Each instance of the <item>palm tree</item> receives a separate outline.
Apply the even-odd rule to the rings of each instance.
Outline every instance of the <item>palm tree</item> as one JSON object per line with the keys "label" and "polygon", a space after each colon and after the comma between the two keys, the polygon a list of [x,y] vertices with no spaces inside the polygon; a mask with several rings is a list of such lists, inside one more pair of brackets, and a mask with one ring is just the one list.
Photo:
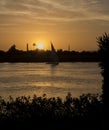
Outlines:
{"label": "palm tree", "polygon": [[33,43],[33,51],[35,49],[36,45],[36,43]]}

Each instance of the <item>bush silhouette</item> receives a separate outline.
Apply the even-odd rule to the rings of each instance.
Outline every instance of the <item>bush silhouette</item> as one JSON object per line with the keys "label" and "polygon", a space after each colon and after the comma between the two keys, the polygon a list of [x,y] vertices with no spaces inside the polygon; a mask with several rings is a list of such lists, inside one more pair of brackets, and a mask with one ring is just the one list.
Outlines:
{"label": "bush silhouette", "polygon": [[35,94],[32,98],[24,96],[18,97],[15,99],[14,99],[11,97],[9,97],[9,100],[5,101],[4,99],[0,98],[0,122],[1,126],[6,127],[8,126],[8,128],[11,127],[20,128],[23,124],[24,128],[32,128],[34,127],[37,128],[42,128],[43,126],[46,128],[53,128],[51,127],[58,128],[98,128],[100,129],[101,128],[100,123],[101,125],[101,118],[102,106],[101,97],[98,95],[94,95],[90,94],[82,95],[78,98],[72,98],[71,94],[69,92],[64,101],[59,97],[55,98],[47,98],[46,95],[41,96],[43,97],[37,97]]}

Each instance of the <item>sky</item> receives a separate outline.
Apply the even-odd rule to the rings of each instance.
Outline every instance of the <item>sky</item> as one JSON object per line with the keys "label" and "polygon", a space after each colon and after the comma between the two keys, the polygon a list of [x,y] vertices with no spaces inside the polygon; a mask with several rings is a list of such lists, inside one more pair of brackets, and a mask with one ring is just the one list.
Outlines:
{"label": "sky", "polygon": [[11,45],[15,44],[17,49],[21,50],[25,50],[26,49],[26,45],[28,42],[29,48],[30,49],[34,49],[33,43],[35,43],[37,48],[37,44],[41,43],[44,45],[44,49],[50,49],[50,42],[52,41],[56,49],[60,49],[67,50],[69,45],[71,50],[82,51],[84,50],[89,51],[97,50],[98,49],[96,37],[97,37],[103,34],[104,32],[109,33],[109,0],[0,0],[0,50],[4,50],[7,51],[10,47]]}

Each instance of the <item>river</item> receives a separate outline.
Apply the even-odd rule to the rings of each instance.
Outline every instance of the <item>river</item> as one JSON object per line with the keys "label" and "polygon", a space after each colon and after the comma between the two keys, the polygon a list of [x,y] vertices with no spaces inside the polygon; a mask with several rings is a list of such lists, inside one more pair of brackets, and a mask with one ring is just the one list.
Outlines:
{"label": "river", "polygon": [[72,93],[72,97],[77,97],[84,93],[84,94],[89,93],[95,94],[96,93],[101,93],[102,81],[102,77],[100,73],[101,71],[100,67],[99,67],[97,62],[70,62],[66,63],[60,63],[59,65],[55,66],[51,66],[50,64],[40,63],[0,63],[0,95],[4,98],[8,98],[10,95],[15,98],[15,97],[22,96],[29,96],[27,95],[33,96],[35,93],[37,96],[41,96],[44,94],[48,95],[46,96],[48,97],[58,97],[58,96],[64,99],[68,92]]}

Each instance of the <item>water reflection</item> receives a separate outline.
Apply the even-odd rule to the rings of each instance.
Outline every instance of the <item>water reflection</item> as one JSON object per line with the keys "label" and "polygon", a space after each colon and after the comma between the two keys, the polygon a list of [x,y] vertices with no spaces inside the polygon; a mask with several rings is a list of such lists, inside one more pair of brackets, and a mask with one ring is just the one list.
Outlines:
{"label": "water reflection", "polygon": [[0,95],[6,97],[10,95],[14,96],[29,95],[37,94],[39,96],[43,95],[44,93],[51,97],[51,96],[55,96],[55,97],[60,96],[63,98],[68,94],[66,93],[71,92],[73,96],[78,96],[83,93],[89,93],[87,92],[96,93],[101,92],[102,76],[101,78],[100,69],[98,66],[98,63],[81,63],[77,62],[79,63],[60,63],[59,65],[55,66],[51,66],[50,64],[40,63],[18,63],[14,64],[6,63],[0,63],[0,73],[1,71],[0,80]]}

